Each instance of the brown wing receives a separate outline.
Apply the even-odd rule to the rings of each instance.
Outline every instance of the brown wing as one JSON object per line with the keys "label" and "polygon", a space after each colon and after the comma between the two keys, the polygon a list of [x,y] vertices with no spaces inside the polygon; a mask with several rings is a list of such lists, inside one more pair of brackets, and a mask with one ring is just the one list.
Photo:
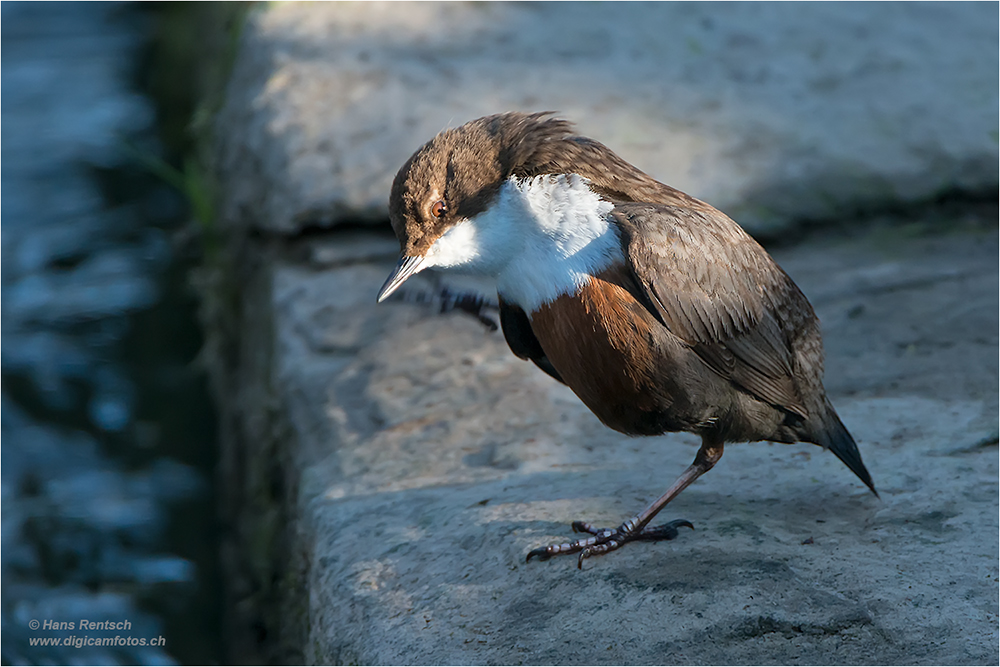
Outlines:
{"label": "brown wing", "polygon": [[672,333],[682,339],[712,369],[760,399],[806,418],[807,413],[794,379],[791,338],[797,323],[789,319],[815,317],[806,299],[788,277],[753,239],[722,213],[708,207],[696,209],[666,205],[623,203],[611,211],[622,232],[623,246],[639,282],[649,299],[646,305]]}

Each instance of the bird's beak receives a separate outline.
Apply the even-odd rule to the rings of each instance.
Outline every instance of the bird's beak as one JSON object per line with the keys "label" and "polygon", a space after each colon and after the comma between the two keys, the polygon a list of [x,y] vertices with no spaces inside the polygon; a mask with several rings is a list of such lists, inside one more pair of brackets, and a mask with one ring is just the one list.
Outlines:
{"label": "bird's beak", "polygon": [[400,257],[399,261],[379,291],[376,302],[380,303],[390,296],[394,292],[411,276],[417,273],[422,269],[425,262],[425,257],[421,256],[404,256]]}

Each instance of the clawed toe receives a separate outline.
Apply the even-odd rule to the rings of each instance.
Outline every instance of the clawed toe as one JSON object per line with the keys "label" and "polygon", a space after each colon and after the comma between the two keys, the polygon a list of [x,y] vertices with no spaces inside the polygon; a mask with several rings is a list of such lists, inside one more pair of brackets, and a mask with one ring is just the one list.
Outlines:
{"label": "clawed toe", "polygon": [[571,525],[572,530],[576,533],[588,533],[592,535],[597,535],[603,530],[595,527],[589,523],[581,521],[574,521]]}
{"label": "clawed toe", "polygon": [[543,561],[557,555],[579,553],[578,568],[582,569],[583,560],[592,556],[601,555],[618,549],[629,541],[651,541],[675,539],[678,535],[678,528],[683,526],[693,529],[693,525],[688,521],[680,519],[657,526],[636,531],[632,521],[627,522],[615,529],[597,528],[587,522],[575,521],[571,525],[574,532],[587,534],[591,536],[569,542],[533,549],[527,554],[526,563],[535,557]]}
{"label": "clawed toe", "polygon": [[528,553],[526,558],[526,562],[530,562],[533,557],[538,557],[539,561],[544,561],[550,559],[554,555],[548,552],[549,547],[541,547],[532,550]]}

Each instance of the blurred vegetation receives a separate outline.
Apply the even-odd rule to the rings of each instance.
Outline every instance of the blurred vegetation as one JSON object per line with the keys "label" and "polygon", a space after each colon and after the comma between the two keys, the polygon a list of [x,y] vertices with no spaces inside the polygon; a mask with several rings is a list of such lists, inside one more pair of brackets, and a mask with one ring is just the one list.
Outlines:
{"label": "blurred vegetation", "polygon": [[[173,241],[174,257],[162,283],[162,296],[157,305],[131,317],[130,332],[124,343],[126,360],[145,389],[136,410],[143,423],[158,424],[160,440],[171,444],[173,456],[206,472],[210,478],[218,473],[217,416],[209,391],[204,365],[206,339],[197,314],[204,309],[204,292],[196,286],[203,266],[214,262],[222,243],[216,223],[216,188],[211,159],[214,114],[224,101],[226,85],[246,15],[253,4],[242,2],[171,2],[130,4],[127,11],[137,11],[150,36],[134,72],[136,88],[155,102],[158,145],[137,144],[123,137],[122,146],[149,178],[173,187],[188,206],[179,219],[165,227]],[[163,617],[171,654],[183,664],[225,661],[224,613],[219,548],[218,500],[214,490],[210,497],[172,510],[168,539],[172,550],[198,564],[197,590],[191,600],[170,594],[154,594],[143,602]]]}
{"label": "blurred vegetation", "polygon": [[205,251],[210,252],[216,247],[215,208],[216,186],[211,167],[212,121],[224,101],[225,89],[247,13],[253,4],[248,2],[166,2],[141,4],[142,9],[150,14],[153,22],[153,35],[145,61],[140,68],[142,89],[158,102],[159,130],[163,148],[161,157],[139,151],[131,151],[147,169],[180,192],[188,202],[193,220],[198,225]]}

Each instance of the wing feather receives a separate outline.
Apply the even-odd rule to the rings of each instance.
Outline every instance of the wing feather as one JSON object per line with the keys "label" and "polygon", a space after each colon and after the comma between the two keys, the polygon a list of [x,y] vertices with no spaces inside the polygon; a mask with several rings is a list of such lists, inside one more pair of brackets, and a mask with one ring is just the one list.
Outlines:
{"label": "wing feather", "polygon": [[640,285],[648,297],[647,308],[675,335],[685,342],[710,368],[758,398],[805,418],[807,414],[794,377],[791,338],[796,322],[782,322],[782,313],[800,311],[813,318],[811,307],[792,282],[757,243],[727,217],[714,209],[652,204],[619,203],[611,213],[622,232],[622,243]]}

